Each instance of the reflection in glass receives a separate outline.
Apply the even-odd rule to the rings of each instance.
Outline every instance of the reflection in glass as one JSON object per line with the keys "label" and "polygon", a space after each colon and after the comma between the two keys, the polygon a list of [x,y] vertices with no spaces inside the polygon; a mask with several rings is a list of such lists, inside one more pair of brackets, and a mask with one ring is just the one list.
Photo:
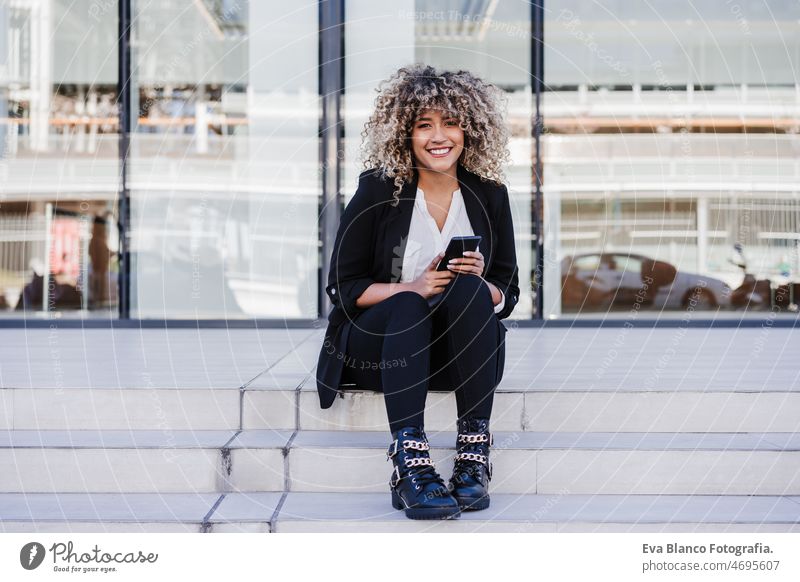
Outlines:
{"label": "reflection in glass", "polygon": [[116,201],[119,188],[117,92],[117,5],[113,0],[100,5],[89,0],[43,0],[36,2],[0,2],[0,99],[4,113],[0,125],[0,317],[116,317],[118,236],[116,228]]}
{"label": "reflection in glass", "polygon": [[700,3],[660,0],[648,3],[564,1],[546,11],[544,122],[545,317],[595,312],[616,312],[619,317],[635,317],[641,309],[680,318],[691,310],[738,318],[749,311],[769,311],[796,316],[800,287],[800,204],[797,200],[800,107],[794,73],[800,64],[800,4],[788,1],[764,2]]}
{"label": "reflection in glass", "polygon": [[163,0],[157,3],[134,1],[134,95],[138,102],[128,175],[132,202],[132,318],[173,318],[317,317],[319,168],[318,27],[318,3],[308,0],[290,3],[250,2],[243,0]]}

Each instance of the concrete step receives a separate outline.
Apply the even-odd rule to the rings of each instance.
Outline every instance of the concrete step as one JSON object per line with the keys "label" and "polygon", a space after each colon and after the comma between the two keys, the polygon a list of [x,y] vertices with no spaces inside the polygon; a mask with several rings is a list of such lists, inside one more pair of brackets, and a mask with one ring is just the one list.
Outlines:
{"label": "concrete step", "polygon": [[[369,390],[345,390],[329,409],[320,409],[313,379],[307,375],[287,379],[284,387],[177,388],[14,388],[0,389],[0,429],[34,430],[39,428],[66,430],[234,430],[243,429],[306,430],[356,430],[389,431],[383,394]],[[537,389],[518,391],[498,387],[494,399],[492,421],[497,430],[517,431],[664,432],[790,432],[795,430],[800,413],[800,392],[786,391],[755,392],[649,391],[560,391]],[[454,393],[431,391],[426,402],[426,426],[434,430],[455,430],[456,407]]]}
{"label": "concrete step", "polygon": [[[495,431],[491,458],[494,470],[491,486],[493,492],[515,494],[613,494],[800,495],[800,435],[792,433],[570,433]],[[286,460],[287,492],[376,492],[386,490],[392,466],[384,454],[390,442],[388,433],[373,431],[298,431],[287,445]],[[230,481],[233,491],[260,491],[273,472],[266,458],[276,443],[273,431],[242,431],[231,443],[240,449],[232,464]],[[427,431],[436,468],[445,480],[451,475],[456,433]]]}
{"label": "concrete step", "polygon": [[4,413],[0,412],[0,428],[22,430],[152,430],[171,431],[194,430],[237,430],[240,425],[240,406],[241,396],[239,387],[223,388],[153,388],[8,388],[0,390],[0,404]]}
{"label": "concrete step", "polygon": [[[0,472],[0,493],[47,493],[254,492],[377,492],[386,490],[392,467],[384,455],[389,443],[389,433],[374,431],[93,431],[21,431],[0,432],[0,462],[13,470]],[[495,431],[491,458],[494,470],[491,491],[512,494],[613,494],[800,495],[800,434],[794,433],[565,433]],[[455,432],[428,431],[437,470],[446,479],[450,476],[455,448]]]}
{"label": "concrete step", "polygon": [[[176,388],[146,387],[124,388],[0,388],[0,429],[127,430],[218,430],[257,429],[292,430],[356,430],[389,431],[383,393],[347,387],[330,409],[320,410],[313,372],[287,372],[268,372],[241,386]],[[763,390],[729,388],[723,391],[676,389],[671,391],[639,389],[634,385],[615,389],[595,388],[581,390],[517,384],[505,381],[495,391],[492,419],[497,430],[517,431],[668,432],[794,432],[800,413],[800,392],[791,388]],[[431,391],[426,402],[426,426],[434,430],[455,430],[456,405],[454,393]]]}
{"label": "concrete step", "polygon": [[800,531],[800,496],[635,495],[531,494],[525,495],[493,494],[491,506],[485,510],[463,513],[457,520],[435,521],[417,521],[406,518],[403,512],[391,508],[388,491],[377,493],[230,493],[219,495],[204,493],[130,493],[126,494],[90,493],[31,494],[0,493],[0,532],[369,532],[796,532]]}
{"label": "concrete step", "polygon": [[[6,330],[0,348],[0,429],[130,430],[236,430],[240,429],[315,430],[388,430],[382,393],[349,390],[327,410],[319,409],[314,373],[324,334],[324,319],[313,329],[250,330],[208,329],[28,329]],[[796,430],[796,418],[800,417],[800,377],[793,351],[795,330],[775,328],[681,329],[518,328],[508,320],[505,374],[496,394],[493,421],[497,430],[589,432],[788,432]],[[430,393],[426,427],[437,430],[454,430],[455,402],[452,393]]]}
{"label": "concrete step", "polygon": [[0,429],[127,430],[236,430],[241,427],[242,390],[253,383],[253,390],[278,390],[267,410],[261,412],[271,428],[294,428],[296,397],[294,391],[309,375],[315,364],[321,342],[315,342],[317,332],[307,329],[262,330],[196,329],[35,329],[4,330],[4,341],[0,343],[2,374],[0,381]]}
{"label": "concrete step", "polygon": [[[490,507],[485,510],[462,513],[459,519],[432,522],[409,520],[401,510],[393,510],[388,491],[381,493],[289,493],[273,525],[274,531],[283,532],[665,532],[709,532],[800,531],[800,498],[768,496],[602,495],[561,494],[555,495],[529,494],[525,495],[493,494]],[[257,497],[245,501],[230,499],[228,495],[211,518],[212,524],[217,517],[244,516],[248,505],[258,515],[255,505],[261,503]],[[238,505],[235,515],[229,508],[234,504]]]}
{"label": "concrete step", "polygon": [[[324,330],[11,330],[0,345],[0,468],[0,531],[800,531],[800,446],[796,419],[800,417],[800,379],[792,350],[792,329],[661,329],[509,329],[505,376],[495,395],[492,507],[451,522],[414,522],[390,507],[388,484],[391,464],[384,459],[389,437],[383,394],[348,388],[329,410],[319,409],[313,372]],[[453,393],[432,392],[427,399],[426,425],[438,471],[449,478],[455,439],[455,401]]]}
{"label": "concrete step", "polygon": [[221,494],[192,492],[166,493],[0,493],[0,532],[77,532],[144,532],[157,533],[205,531],[208,527],[205,520],[221,499]]}
{"label": "concrete step", "polygon": [[17,430],[0,432],[0,465],[11,470],[0,471],[0,492],[39,493],[167,493],[189,491],[201,493],[218,493],[231,489],[231,466],[234,461],[238,466],[237,478],[249,478],[249,459],[258,459],[258,483],[261,491],[282,491],[284,487],[284,461],[282,450],[292,433],[271,432],[271,438],[261,438],[258,454],[242,454],[234,442],[235,431],[119,431],[115,430],[51,431]]}
{"label": "concrete step", "polygon": [[[492,422],[495,429],[508,431],[623,432],[790,432],[797,430],[797,420],[800,416],[800,391],[711,391],[693,390],[667,391],[637,390],[634,385],[629,388],[586,390],[559,390],[529,386],[525,389],[512,389],[508,383],[501,383],[493,397]],[[302,430],[358,430],[389,431],[383,393],[373,391],[346,389],[329,409],[320,409],[314,382],[312,378],[303,384],[299,392],[298,421],[297,427]],[[244,395],[243,422],[244,429],[278,428],[268,424],[274,416],[274,405],[287,401],[266,392],[248,392]],[[431,391],[426,400],[425,426],[435,430],[455,430],[456,406],[454,393]]]}

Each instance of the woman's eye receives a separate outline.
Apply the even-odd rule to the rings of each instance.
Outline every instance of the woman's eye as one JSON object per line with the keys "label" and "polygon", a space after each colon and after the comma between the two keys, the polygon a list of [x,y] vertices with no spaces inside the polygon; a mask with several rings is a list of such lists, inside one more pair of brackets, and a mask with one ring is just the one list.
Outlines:
{"label": "woman's eye", "polygon": [[[444,123],[447,125],[457,125],[457,122],[455,121],[448,121]],[[418,126],[420,128],[425,128],[430,126],[431,125],[427,123],[423,123]]]}

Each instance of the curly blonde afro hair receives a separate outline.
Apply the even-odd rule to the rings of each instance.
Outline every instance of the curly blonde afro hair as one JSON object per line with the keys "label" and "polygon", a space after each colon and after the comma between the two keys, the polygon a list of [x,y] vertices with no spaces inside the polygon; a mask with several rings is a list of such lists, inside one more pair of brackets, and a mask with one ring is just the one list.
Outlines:
{"label": "curly blonde afro hair", "polygon": [[399,202],[399,194],[404,184],[413,179],[416,168],[411,146],[411,134],[414,123],[424,110],[433,109],[455,117],[464,133],[464,149],[458,162],[482,179],[501,184],[505,181],[503,166],[511,157],[508,150],[509,132],[503,117],[507,96],[502,90],[464,70],[439,72],[433,67],[421,63],[401,68],[377,87],[379,94],[375,101],[375,109],[361,133],[363,139],[361,157],[364,170],[379,167],[385,177],[392,178],[396,188],[393,193],[395,207]]}

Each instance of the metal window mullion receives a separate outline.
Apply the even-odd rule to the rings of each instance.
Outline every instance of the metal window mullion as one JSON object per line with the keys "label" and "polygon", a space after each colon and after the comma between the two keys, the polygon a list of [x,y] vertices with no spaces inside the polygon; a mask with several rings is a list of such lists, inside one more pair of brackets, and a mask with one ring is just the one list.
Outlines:
{"label": "metal window mullion", "polygon": [[130,294],[131,290],[130,267],[130,253],[128,235],[130,231],[130,197],[127,180],[127,167],[130,142],[132,90],[131,85],[131,4],[134,0],[118,0],[118,96],[120,179],[119,187],[118,222],[117,226],[119,243],[118,256],[119,269],[118,276],[118,319],[126,320],[130,319]]}
{"label": "metal window mullion", "polygon": [[343,199],[339,192],[340,177],[342,172],[343,132],[342,108],[341,103],[344,91],[344,0],[322,0],[319,5],[319,89],[321,112],[319,135],[320,145],[321,187],[322,194],[319,211],[320,263],[318,293],[319,316],[323,318],[332,306],[325,292],[332,251],[343,205]]}
{"label": "metal window mullion", "polygon": [[535,302],[533,306],[533,319],[543,320],[543,315],[544,239],[542,228],[542,218],[539,211],[542,207],[542,154],[541,135],[543,128],[543,116],[541,110],[541,101],[544,85],[544,0],[539,0],[531,3],[532,43],[531,47],[532,85],[535,105],[533,129],[534,149],[534,169],[533,176],[535,192],[531,210],[531,218],[533,230],[531,240],[533,261],[535,266],[533,271],[536,278],[534,289],[535,293]]}

